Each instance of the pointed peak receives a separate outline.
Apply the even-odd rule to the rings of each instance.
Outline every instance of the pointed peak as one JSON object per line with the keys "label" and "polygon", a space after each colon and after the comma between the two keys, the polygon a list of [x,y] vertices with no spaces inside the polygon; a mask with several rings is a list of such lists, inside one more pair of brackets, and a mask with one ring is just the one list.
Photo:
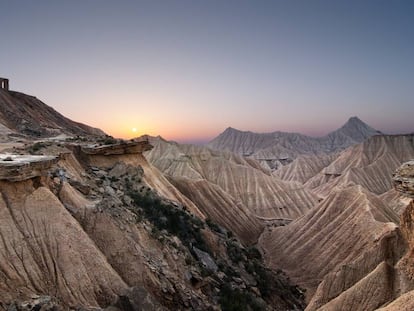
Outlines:
{"label": "pointed peak", "polygon": [[240,131],[232,127],[227,127],[222,133],[222,134],[225,133],[229,133],[238,132]]}
{"label": "pointed peak", "polygon": [[364,123],[365,125],[365,122],[364,122],[359,118],[357,116],[353,116],[349,118],[347,122],[348,123]]}
{"label": "pointed peak", "polygon": [[339,129],[330,134],[336,134],[340,133],[341,135],[345,135],[352,139],[353,141],[357,142],[361,142],[367,138],[371,136],[381,134],[381,133],[364,122],[356,116],[354,116],[349,118],[347,122]]}
{"label": "pointed peak", "polygon": [[353,116],[348,119],[348,120],[343,126],[342,128],[350,128],[348,127],[357,128],[367,128],[372,129],[369,125],[356,116]]}
{"label": "pointed peak", "polygon": [[225,131],[232,131],[236,130],[236,129],[230,126],[226,128]]}

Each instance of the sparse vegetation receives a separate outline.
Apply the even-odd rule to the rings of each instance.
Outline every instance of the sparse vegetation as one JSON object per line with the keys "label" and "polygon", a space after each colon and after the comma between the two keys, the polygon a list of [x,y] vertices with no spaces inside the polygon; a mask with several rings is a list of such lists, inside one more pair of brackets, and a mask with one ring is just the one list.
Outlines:
{"label": "sparse vegetation", "polygon": [[251,246],[246,249],[248,259],[255,259],[262,260],[262,256],[259,250],[255,247]]}
{"label": "sparse vegetation", "polygon": [[88,138],[84,136],[77,135],[73,137],[69,137],[65,139],[65,141],[70,142],[87,142],[88,140]]}
{"label": "sparse vegetation", "polygon": [[233,289],[229,284],[224,284],[220,290],[220,297],[219,302],[223,311],[259,311],[266,310],[266,306],[262,303],[255,297],[251,293],[237,289]]}
{"label": "sparse vegetation", "polygon": [[[257,283],[257,286],[262,296],[266,298],[270,296],[272,287],[273,279],[271,273],[272,272],[268,270],[262,265],[263,264],[256,259],[250,262],[253,264],[250,267],[252,270],[251,274],[254,276]],[[245,268],[248,272],[250,269]]]}
{"label": "sparse vegetation", "polygon": [[116,144],[120,142],[122,142],[122,140],[118,140],[111,136],[107,135],[97,140],[98,144],[103,145],[109,145]]}
{"label": "sparse vegetation", "polygon": [[227,244],[227,253],[230,259],[233,263],[238,264],[242,262],[247,272],[253,275],[257,283],[258,288],[263,297],[267,297],[271,294],[274,278],[271,271],[265,268],[262,261],[262,256],[259,250],[255,247],[243,248],[236,242],[231,239]]}
{"label": "sparse vegetation", "polygon": [[[227,249],[227,257],[215,257],[209,249],[201,231],[205,227],[219,233],[224,233],[222,229],[209,218],[204,222],[190,213],[183,207],[179,207],[162,199],[149,188],[143,185],[137,185],[130,180],[123,178],[127,190],[126,194],[133,200],[133,210],[137,221],[146,220],[152,224],[151,236],[161,242],[178,249],[179,247],[174,241],[174,245],[167,236],[172,235],[177,236],[181,242],[189,251],[185,257],[185,263],[192,266],[197,265],[200,275],[205,279],[212,278],[217,282],[215,286],[219,289],[217,299],[223,311],[242,310],[266,310],[266,305],[276,299],[280,303],[290,305],[291,301],[302,301],[303,295],[296,287],[289,285],[288,279],[281,273],[275,273],[265,267],[260,251],[254,247],[244,248],[229,230],[226,235],[220,235],[225,242]],[[193,246],[205,251],[215,260],[220,272],[225,274],[219,277],[203,266],[194,252]],[[250,285],[243,276],[247,273],[255,280]],[[111,182],[119,182],[118,179]]]}
{"label": "sparse vegetation", "polygon": [[218,225],[209,218],[206,219],[206,224],[208,225],[210,229],[216,232],[221,233],[222,231],[219,225]]}
{"label": "sparse vegetation", "polygon": [[227,253],[232,262],[237,264],[238,263],[244,259],[244,253],[241,247],[235,242],[230,240],[227,244]]}
{"label": "sparse vegetation", "polygon": [[204,223],[199,219],[189,213],[163,201],[149,192],[142,193],[141,191],[129,191],[128,195],[131,197],[137,209],[133,210],[138,216],[142,216],[149,221],[159,230],[166,230],[169,234],[176,235],[182,242],[186,246],[191,250],[193,245],[194,246],[204,251],[209,252],[209,250],[203,238],[200,230],[204,227]]}
{"label": "sparse vegetation", "polygon": [[36,142],[36,143],[32,145],[27,149],[30,154],[34,154],[39,151],[43,148],[47,147],[47,145],[45,143],[41,142]]}

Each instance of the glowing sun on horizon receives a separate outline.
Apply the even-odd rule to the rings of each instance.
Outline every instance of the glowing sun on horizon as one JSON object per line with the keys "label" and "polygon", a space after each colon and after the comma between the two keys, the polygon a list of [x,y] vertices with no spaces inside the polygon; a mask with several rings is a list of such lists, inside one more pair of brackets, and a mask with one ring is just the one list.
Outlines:
{"label": "glowing sun on horizon", "polygon": [[133,127],[135,128],[132,128],[132,132],[135,133],[137,132],[137,128]]}

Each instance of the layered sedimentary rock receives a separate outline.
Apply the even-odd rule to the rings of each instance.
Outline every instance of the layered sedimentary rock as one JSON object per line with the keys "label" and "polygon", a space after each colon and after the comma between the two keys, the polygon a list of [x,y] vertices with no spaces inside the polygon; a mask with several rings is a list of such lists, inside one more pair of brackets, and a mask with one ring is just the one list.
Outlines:
{"label": "layered sedimentary rock", "polygon": [[401,294],[403,294],[390,304],[381,310],[393,311],[402,310],[412,310],[414,307],[414,285],[412,280],[414,279],[414,262],[413,258],[414,250],[414,200],[412,199],[414,196],[414,188],[410,186],[414,183],[414,172],[413,161],[408,161],[396,170],[393,176],[394,188],[404,196],[411,199],[410,203],[407,205],[400,218],[400,223],[401,231],[408,245],[408,249],[405,255],[399,262],[397,266],[406,280],[405,285]]}
{"label": "layered sedimentary rock", "polygon": [[94,306],[105,305],[113,300],[126,288],[126,284],[110,265],[106,258],[54,194],[46,187],[36,185],[32,179],[13,183],[1,181],[0,186],[1,191],[0,208],[1,219],[0,234],[0,292],[1,302],[6,304],[15,299],[26,299],[37,294],[43,294],[56,297],[62,300],[66,306],[74,306],[79,305]]}
{"label": "layered sedimentary rock", "polygon": [[[374,195],[360,186],[352,186],[343,190],[339,190],[332,193],[322,202],[302,217],[285,227],[271,228],[264,232],[260,239],[260,244],[265,252],[265,256],[270,266],[285,269],[292,279],[308,289],[308,299],[312,296],[318,285],[329,273],[355,260],[368,250],[380,248],[383,239],[396,234],[398,218],[396,214],[384,204]],[[385,260],[380,256],[379,261]]]}
{"label": "layered sedimentary rock", "polygon": [[397,170],[394,174],[393,179],[394,186],[396,190],[406,196],[408,196],[412,198],[414,197],[414,160],[405,163],[400,167]]}
{"label": "layered sedimentary rock", "polygon": [[164,176],[149,165],[140,153],[112,154],[108,155],[83,153],[80,145],[76,149],[72,144],[73,153],[66,149],[61,155],[57,164],[50,168],[47,176],[29,178],[23,181],[0,181],[0,310],[19,309],[74,309],[91,310],[103,308],[110,310],[209,310],[230,307],[239,302],[245,306],[266,308],[271,305],[275,310],[302,309],[304,305],[301,292],[289,283],[284,275],[267,270],[262,263],[260,253],[254,249],[245,249],[237,239],[226,234],[226,230],[210,221],[206,223],[197,214],[203,216],[192,203],[166,180]]}
{"label": "layered sedimentary rock", "polygon": [[306,187],[310,188],[321,196],[326,196],[334,189],[348,186],[349,185],[360,185],[372,192],[379,195],[384,193],[392,189],[392,180],[390,177],[394,172],[402,163],[411,159],[414,157],[414,135],[385,135],[372,137],[363,143],[349,148],[345,150],[330,164],[319,173],[305,183]]}
{"label": "layered sedimentary rock", "polygon": [[47,172],[52,166],[58,162],[58,158],[54,156],[44,156],[26,155],[22,155],[0,154],[0,180],[15,181],[21,181],[33,178],[34,177],[45,176]]}
{"label": "layered sedimentary rock", "polygon": [[[371,249],[362,254],[360,258],[336,271],[329,274],[320,285],[306,310],[373,310],[379,308],[378,310],[412,310],[414,306],[413,292],[414,286],[413,278],[414,274],[414,263],[412,258],[413,248],[413,233],[414,205],[412,199],[401,212],[400,221],[400,229],[383,240],[380,250]],[[414,180],[411,176],[413,171],[410,162],[402,165],[394,174],[394,187],[401,192],[403,196],[413,196],[413,191],[406,187],[401,187],[401,181],[409,182]],[[384,258],[382,262],[378,262],[380,258]],[[360,277],[354,279],[355,274]],[[343,286],[349,282],[349,286]]]}
{"label": "layered sedimentary rock", "polygon": [[118,163],[122,163],[134,167],[141,167],[145,173],[143,177],[145,182],[162,196],[171,200],[179,202],[185,206],[195,215],[202,218],[206,217],[193,202],[186,197],[169,182],[157,168],[149,164],[146,159],[142,154],[142,150],[151,150],[152,146],[147,141],[137,142],[133,142],[130,148],[127,143],[122,145],[118,144],[112,146],[94,147],[87,147],[75,148],[79,160],[90,166],[100,168],[104,168],[106,169],[114,167]]}
{"label": "layered sedimentary rock", "polygon": [[135,154],[142,153],[148,151],[152,149],[152,145],[146,140],[140,141],[123,141],[118,143],[105,145],[86,145],[81,148],[82,152],[89,155],[112,155]]}
{"label": "layered sedimentary rock", "polygon": [[310,179],[319,173],[332,163],[339,155],[339,153],[333,153],[329,154],[309,155],[300,155],[291,163],[282,167],[273,173],[276,176],[286,181],[292,181],[299,182],[304,184]]}
{"label": "layered sedimentary rock", "polygon": [[[331,193],[321,205],[299,220],[286,227],[272,230],[263,235],[261,242],[270,253],[265,254],[270,264],[287,269],[288,273],[298,282],[309,288],[308,295],[309,303],[306,310],[377,310],[412,310],[414,305],[413,292],[414,287],[413,236],[414,205],[412,200],[402,209],[399,222],[396,218],[397,213],[382,201],[387,197],[397,197],[392,189],[380,197],[373,194],[360,186],[349,186],[350,187],[335,190],[334,199]],[[394,174],[394,186],[406,196],[414,193],[406,185],[412,181],[412,167],[410,161],[400,167]],[[291,262],[284,260],[285,256],[290,256]],[[313,284],[318,286],[315,292]],[[401,186],[402,179],[406,184]],[[268,247],[273,244],[274,249]]]}
{"label": "layered sedimentary rock", "polygon": [[257,219],[294,219],[305,213],[317,202],[317,197],[298,183],[284,182],[273,176],[252,159],[245,158],[230,152],[215,151],[205,147],[186,145],[181,145],[158,138],[151,141],[155,148],[145,155],[150,162],[166,175],[173,184],[196,204],[209,217],[241,236],[249,236],[254,240],[261,231],[261,226]]}

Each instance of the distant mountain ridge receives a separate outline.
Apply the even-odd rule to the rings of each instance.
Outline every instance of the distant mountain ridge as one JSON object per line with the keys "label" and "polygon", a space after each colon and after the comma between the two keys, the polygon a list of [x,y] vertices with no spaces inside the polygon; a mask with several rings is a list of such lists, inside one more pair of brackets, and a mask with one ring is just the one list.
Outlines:
{"label": "distant mountain ridge", "polygon": [[342,127],[322,137],[312,137],[298,133],[292,133],[277,131],[269,133],[255,133],[247,131],[242,131],[229,127],[225,131],[208,143],[208,147],[219,150],[228,150],[245,156],[249,156],[260,161],[263,166],[273,170],[291,161],[301,154],[314,154],[329,153],[342,150],[352,145],[362,142],[369,137],[383,133],[373,128],[362,121],[357,117],[351,117]]}

